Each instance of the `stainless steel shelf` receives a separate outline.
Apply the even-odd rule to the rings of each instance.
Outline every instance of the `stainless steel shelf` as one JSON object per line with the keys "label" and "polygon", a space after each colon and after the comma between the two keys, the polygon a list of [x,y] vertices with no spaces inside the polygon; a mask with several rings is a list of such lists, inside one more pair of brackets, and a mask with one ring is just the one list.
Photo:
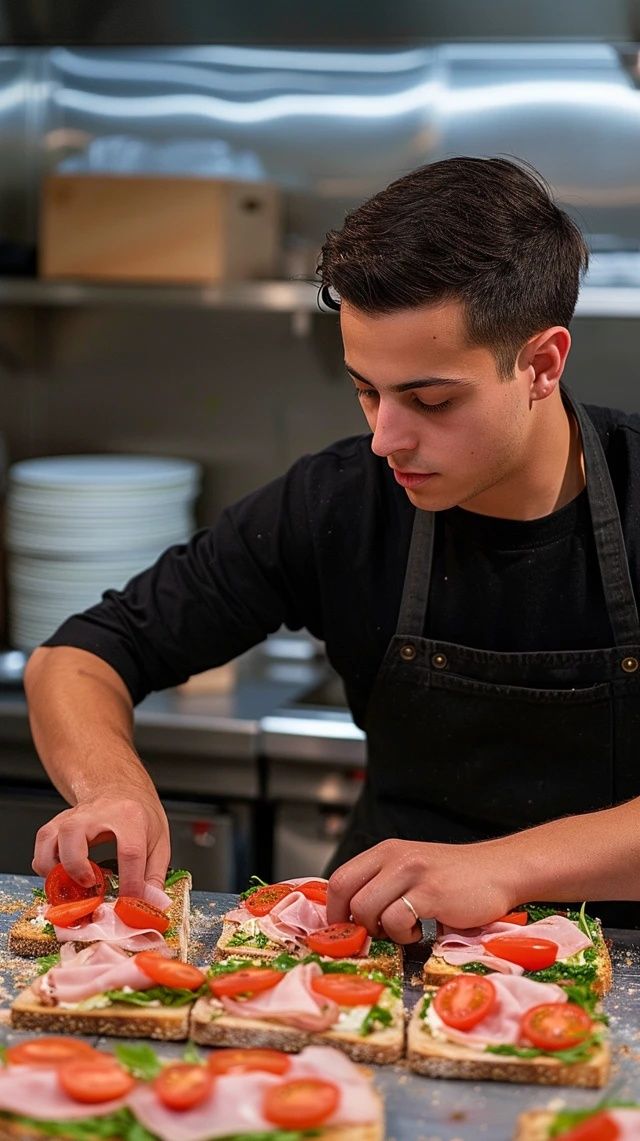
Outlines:
{"label": "stainless steel shelf", "polygon": [[[0,305],[46,306],[60,308],[80,306],[130,306],[194,308],[234,311],[260,311],[276,313],[298,313],[331,312],[318,304],[317,285],[311,282],[287,280],[228,282],[203,286],[155,285],[117,285],[75,281],[54,281],[20,278],[0,278]],[[640,285],[585,285],[581,291],[576,310],[576,317],[608,317],[631,318],[640,317]]]}

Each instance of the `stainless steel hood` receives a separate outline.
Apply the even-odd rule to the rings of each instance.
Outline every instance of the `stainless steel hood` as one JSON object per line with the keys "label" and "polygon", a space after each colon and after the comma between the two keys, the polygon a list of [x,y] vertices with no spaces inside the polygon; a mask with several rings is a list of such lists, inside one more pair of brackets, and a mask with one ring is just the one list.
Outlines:
{"label": "stainless steel hood", "polygon": [[55,0],[0,0],[0,46],[127,46],[208,44],[350,45],[387,47],[438,42],[515,39],[628,42],[640,39],[640,0],[535,0],[446,0],[367,0],[325,0],[320,4],[294,0],[170,0]]}

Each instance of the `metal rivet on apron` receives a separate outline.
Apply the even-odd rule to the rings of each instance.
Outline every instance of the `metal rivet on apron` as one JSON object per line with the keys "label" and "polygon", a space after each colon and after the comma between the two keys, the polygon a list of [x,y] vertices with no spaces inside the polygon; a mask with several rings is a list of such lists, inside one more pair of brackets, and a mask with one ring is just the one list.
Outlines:
{"label": "metal rivet on apron", "polygon": [[623,670],[628,673],[633,673],[638,669],[639,665],[638,659],[634,657],[627,657],[622,660],[621,665]]}
{"label": "metal rivet on apron", "polygon": [[437,653],[433,655],[431,660],[434,667],[439,669],[443,669],[448,665],[447,659],[445,655],[441,653]]}
{"label": "metal rivet on apron", "polygon": [[415,647],[410,644],[404,644],[400,649],[400,656],[406,661],[412,661],[416,656],[416,651]]}

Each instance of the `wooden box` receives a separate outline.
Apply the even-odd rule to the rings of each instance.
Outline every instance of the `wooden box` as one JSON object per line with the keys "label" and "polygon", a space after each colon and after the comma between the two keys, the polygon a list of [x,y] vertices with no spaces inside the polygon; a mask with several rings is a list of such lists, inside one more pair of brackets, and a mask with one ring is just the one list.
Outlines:
{"label": "wooden box", "polygon": [[197,283],[277,277],[280,246],[280,195],[277,186],[262,182],[244,182],[211,178],[86,174],[54,175],[44,179],[41,202],[40,231],[40,273],[42,277],[117,281]]}

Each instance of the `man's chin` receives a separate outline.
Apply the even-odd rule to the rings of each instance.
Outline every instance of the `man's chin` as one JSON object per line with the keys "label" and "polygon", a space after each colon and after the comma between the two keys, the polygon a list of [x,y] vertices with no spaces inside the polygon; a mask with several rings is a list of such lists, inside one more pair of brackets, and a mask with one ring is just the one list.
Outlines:
{"label": "man's chin", "polygon": [[451,491],[447,492],[444,487],[428,487],[424,486],[414,490],[405,489],[408,499],[417,509],[434,512],[448,510],[458,505],[461,500]]}

